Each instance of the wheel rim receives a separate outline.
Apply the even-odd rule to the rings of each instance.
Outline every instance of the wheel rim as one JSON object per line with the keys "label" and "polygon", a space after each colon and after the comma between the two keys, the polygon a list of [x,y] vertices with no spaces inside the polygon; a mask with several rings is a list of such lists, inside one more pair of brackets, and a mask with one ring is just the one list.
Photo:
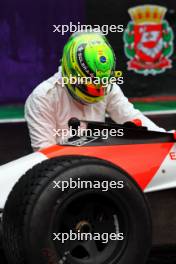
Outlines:
{"label": "wheel rim", "polygon": [[[122,206],[119,202],[115,202],[113,196],[108,194],[109,193],[104,194],[97,192],[88,192],[79,192],[74,195],[72,194],[63,204],[59,206],[57,212],[53,226],[53,233],[65,233],[69,234],[70,230],[77,234],[81,234],[80,236],[84,233],[99,234],[96,240],[77,239],[73,241],[69,239],[63,243],[57,240],[53,242],[60,259],[69,263],[77,264],[108,263],[110,261],[117,260],[121,255],[127,244],[128,230],[128,218]],[[117,233],[123,233],[125,238],[123,241],[113,241],[110,239],[106,240],[108,235],[101,236],[106,233],[106,234]],[[99,236],[102,239],[98,240]],[[106,241],[108,243],[102,243]]]}

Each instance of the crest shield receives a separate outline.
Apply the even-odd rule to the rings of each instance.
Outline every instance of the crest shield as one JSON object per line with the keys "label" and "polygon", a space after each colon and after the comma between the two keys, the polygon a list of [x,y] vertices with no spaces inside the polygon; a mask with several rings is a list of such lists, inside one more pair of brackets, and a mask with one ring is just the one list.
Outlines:
{"label": "crest shield", "polygon": [[155,75],[155,74],[163,72],[167,69],[172,67],[172,63],[169,58],[173,52],[173,33],[167,21],[163,19],[166,12],[166,8],[152,5],[148,6],[144,5],[145,6],[140,6],[130,9],[129,13],[132,19],[129,23],[124,35],[125,47],[125,52],[127,56],[130,60],[128,63],[128,69],[146,75],[151,74]]}

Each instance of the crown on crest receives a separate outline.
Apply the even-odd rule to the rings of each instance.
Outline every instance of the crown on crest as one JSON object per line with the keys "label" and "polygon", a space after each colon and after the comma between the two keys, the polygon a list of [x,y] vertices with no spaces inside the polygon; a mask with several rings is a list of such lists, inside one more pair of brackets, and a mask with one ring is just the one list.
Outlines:
{"label": "crown on crest", "polygon": [[137,6],[133,8],[130,8],[129,11],[128,11],[131,17],[135,24],[142,24],[147,22],[150,23],[158,24],[161,23],[165,15],[167,10],[165,7],[154,5],[144,5],[142,6]]}

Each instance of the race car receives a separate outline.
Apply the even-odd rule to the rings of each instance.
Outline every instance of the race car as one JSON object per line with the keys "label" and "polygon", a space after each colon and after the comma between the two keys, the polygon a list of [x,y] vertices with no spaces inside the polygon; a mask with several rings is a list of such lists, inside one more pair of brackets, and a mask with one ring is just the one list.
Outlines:
{"label": "race car", "polygon": [[[145,264],[152,246],[176,244],[176,215],[175,211],[176,165],[176,134],[172,133],[149,131],[141,125],[139,121],[129,122],[123,124],[105,123],[72,119],[69,124],[77,130],[81,122],[86,122],[87,129],[93,133],[91,135],[77,134],[69,138],[61,145],[55,145],[28,155],[19,159],[0,166],[0,197],[1,219],[1,238],[3,247],[8,263],[13,264],[125,264]],[[103,136],[104,131],[108,132],[108,138]]]}

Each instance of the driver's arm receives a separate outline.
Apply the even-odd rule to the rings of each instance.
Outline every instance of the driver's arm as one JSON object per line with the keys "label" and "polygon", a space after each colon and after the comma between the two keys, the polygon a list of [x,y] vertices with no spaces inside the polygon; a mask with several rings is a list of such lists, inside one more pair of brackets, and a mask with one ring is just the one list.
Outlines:
{"label": "driver's arm", "polygon": [[107,107],[106,111],[110,116],[116,123],[123,124],[124,122],[131,121],[134,119],[139,119],[142,121],[142,125],[148,127],[149,130],[158,131],[164,132],[165,130],[164,129],[159,127],[153,122],[145,116],[138,110],[134,108],[133,104],[129,102],[127,98],[124,95],[122,91],[118,85],[114,84],[112,89],[110,93],[107,96]]}
{"label": "driver's arm", "polygon": [[34,94],[33,94],[28,97],[28,98],[25,105],[25,118],[27,122],[29,130],[31,142],[32,147],[34,151],[56,144],[56,137],[53,136],[54,132],[52,131],[57,128],[56,127],[55,115],[52,105],[48,102],[46,97],[39,96]]}

